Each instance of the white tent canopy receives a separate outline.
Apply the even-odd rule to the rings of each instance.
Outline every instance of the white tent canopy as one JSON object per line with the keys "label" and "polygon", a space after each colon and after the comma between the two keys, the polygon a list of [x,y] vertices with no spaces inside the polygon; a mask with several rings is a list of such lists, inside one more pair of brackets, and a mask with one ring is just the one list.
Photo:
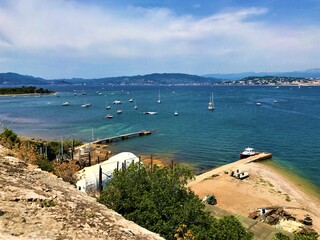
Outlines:
{"label": "white tent canopy", "polygon": [[128,152],[122,152],[99,164],[93,165],[95,166],[86,167],[76,173],[76,176],[78,180],[76,183],[77,189],[84,192],[92,192],[96,191],[99,187],[99,168],[101,165],[102,171],[102,182],[104,187],[106,182],[112,178],[112,175],[115,169],[121,170],[124,164],[127,166],[133,163],[139,162],[139,158],[132,153]]}

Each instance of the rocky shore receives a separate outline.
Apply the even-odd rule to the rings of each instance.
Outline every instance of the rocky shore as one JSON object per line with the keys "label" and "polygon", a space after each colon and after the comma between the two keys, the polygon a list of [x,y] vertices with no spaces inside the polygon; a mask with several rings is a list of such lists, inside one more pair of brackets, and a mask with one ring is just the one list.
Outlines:
{"label": "rocky shore", "polygon": [[132,222],[125,219],[117,213],[96,202],[96,199],[88,196],[76,190],[74,186],[63,181],[50,173],[42,171],[35,166],[26,163],[13,157],[5,156],[4,149],[0,146],[0,240],[23,239],[104,239],[149,239],[151,240],[162,239],[160,236],[141,227]]}

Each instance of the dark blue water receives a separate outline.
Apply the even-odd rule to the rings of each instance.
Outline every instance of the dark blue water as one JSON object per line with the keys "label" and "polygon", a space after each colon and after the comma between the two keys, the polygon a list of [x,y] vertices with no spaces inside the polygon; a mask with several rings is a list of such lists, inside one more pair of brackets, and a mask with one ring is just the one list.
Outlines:
{"label": "dark blue water", "polygon": [[[3,126],[9,126],[19,134],[46,139],[74,138],[88,141],[92,140],[92,128],[94,139],[147,129],[153,129],[157,132],[149,136],[138,138],[116,143],[112,146],[116,151],[130,151],[138,155],[148,155],[152,154],[164,158],[169,158],[192,165],[196,170],[200,171],[237,160],[241,151],[248,146],[253,147],[259,151],[268,151],[273,153],[273,160],[303,177],[313,182],[316,186],[320,187],[320,177],[318,173],[320,169],[320,87],[281,87],[277,89],[273,87],[233,87],[229,86],[199,87],[118,87],[61,86],[54,89],[60,91],[60,98],[51,95],[39,97],[30,96],[0,97],[0,121]],[[213,112],[206,110],[211,92],[213,92],[216,108]],[[124,103],[120,106],[124,114],[116,115],[116,107],[111,103],[116,99],[120,99]],[[157,111],[158,115],[143,115],[143,111]],[[136,99],[138,110],[134,110],[134,103],[128,103],[130,98]],[[86,102],[93,104],[89,109],[79,107]],[[113,107],[110,111],[105,109],[106,100]],[[112,113],[114,119],[105,119],[106,113]],[[161,104],[157,103],[159,89],[161,93]],[[60,105],[67,100],[71,106],[65,107]],[[80,95],[82,90],[86,91],[88,95]],[[178,111],[180,116],[174,116],[174,111]],[[261,102],[261,106],[257,106],[255,102]],[[74,90],[79,94],[75,97]]]}

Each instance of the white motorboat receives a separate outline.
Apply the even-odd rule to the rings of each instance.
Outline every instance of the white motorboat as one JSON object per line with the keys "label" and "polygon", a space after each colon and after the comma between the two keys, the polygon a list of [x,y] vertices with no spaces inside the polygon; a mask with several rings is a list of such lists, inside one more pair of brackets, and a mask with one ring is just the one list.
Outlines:
{"label": "white motorboat", "polygon": [[147,112],[143,112],[143,114],[148,115],[156,115],[157,113],[158,112],[153,112],[149,111]]}
{"label": "white motorboat", "polygon": [[253,148],[247,147],[244,151],[240,153],[240,159],[246,158],[257,154]]}

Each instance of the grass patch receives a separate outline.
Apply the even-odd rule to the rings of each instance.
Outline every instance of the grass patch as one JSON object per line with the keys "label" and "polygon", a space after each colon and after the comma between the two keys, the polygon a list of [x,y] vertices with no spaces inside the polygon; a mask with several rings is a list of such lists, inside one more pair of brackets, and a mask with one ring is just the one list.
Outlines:
{"label": "grass patch", "polygon": [[284,199],[288,202],[291,202],[291,200],[290,196],[286,194],[286,198]]}
{"label": "grass patch", "polygon": [[41,207],[52,207],[56,206],[56,203],[52,200],[45,199],[47,200],[43,200],[41,203]]}

